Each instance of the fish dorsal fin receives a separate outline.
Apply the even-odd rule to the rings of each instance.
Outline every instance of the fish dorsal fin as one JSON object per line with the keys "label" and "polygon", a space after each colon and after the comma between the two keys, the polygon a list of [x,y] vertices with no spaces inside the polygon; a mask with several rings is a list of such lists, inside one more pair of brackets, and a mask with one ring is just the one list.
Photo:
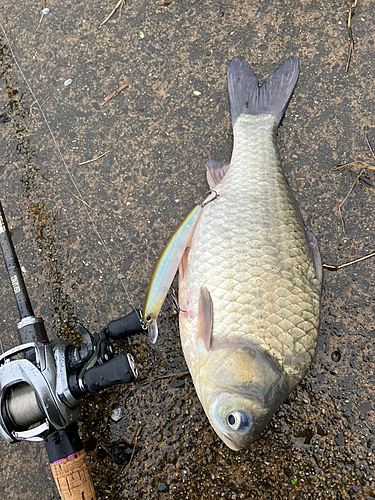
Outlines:
{"label": "fish dorsal fin", "polygon": [[197,335],[198,343],[202,342],[205,348],[208,350],[211,348],[212,339],[213,323],[213,304],[212,299],[210,293],[206,287],[202,286],[200,289],[200,294],[198,302],[197,329]]}
{"label": "fish dorsal fin", "polygon": [[207,181],[211,190],[215,188],[217,184],[219,184],[225,176],[229,168],[230,163],[224,162],[219,163],[211,159],[206,161],[205,165],[206,167],[206,173]]}

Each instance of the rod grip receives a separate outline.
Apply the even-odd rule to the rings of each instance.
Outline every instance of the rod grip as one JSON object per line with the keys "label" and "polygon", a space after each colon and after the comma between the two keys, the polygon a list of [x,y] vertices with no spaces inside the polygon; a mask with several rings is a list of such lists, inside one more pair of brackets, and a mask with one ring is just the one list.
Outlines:
{"label": "rod grip", "polygon": [[62,500],[96,500],[96,497],[91,474],[88,465],[86,453],[84,449],[64,459],[50,464],[51,470],[60,495]]}

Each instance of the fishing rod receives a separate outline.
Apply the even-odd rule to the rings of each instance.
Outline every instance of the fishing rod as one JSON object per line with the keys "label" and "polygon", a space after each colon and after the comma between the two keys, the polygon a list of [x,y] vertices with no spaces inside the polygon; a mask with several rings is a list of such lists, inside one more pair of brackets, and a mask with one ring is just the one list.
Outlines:
{"label": "fishing rod", "polygon": [[53,475],[62,500],[95,500],[96,496],[83,445],[78,432],[77,421],[80,414],[80,399],[89,392],[95,393],[114,385],[133,382],[138,374],[132,356],[123,352],[115,356],[110,339],[115,340],[144,331],[140,310],[134,310],[125,317],[112,321],[98,333],[92,334],[78,322],[77,329],[85,341],[80,347],[58,338],[49,341],[42,317],[35,317],[1,203],[0,201],[0,244],[20,316],[17,327],[21,344],[0,355],[0,435],[9,443],[24,441],[44,441]]}

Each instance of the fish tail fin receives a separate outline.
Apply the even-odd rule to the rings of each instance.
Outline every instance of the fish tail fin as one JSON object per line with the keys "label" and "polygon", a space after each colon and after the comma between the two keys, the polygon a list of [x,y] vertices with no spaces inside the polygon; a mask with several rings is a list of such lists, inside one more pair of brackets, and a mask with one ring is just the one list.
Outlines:
{"label": "fish tail fin", "polygon": [[237,58],[233,59],[227,71],[228,88],[232,128],[240,114],[245,114],[255,115],[266,114],[274,115],[277,125],[278,125],[282,119],[294,90],[299,75],[298,60],[296,56],[292,56],[283,63],[268,77],[264,83],[260,86],[254,73],[247,63],[243,58]]}

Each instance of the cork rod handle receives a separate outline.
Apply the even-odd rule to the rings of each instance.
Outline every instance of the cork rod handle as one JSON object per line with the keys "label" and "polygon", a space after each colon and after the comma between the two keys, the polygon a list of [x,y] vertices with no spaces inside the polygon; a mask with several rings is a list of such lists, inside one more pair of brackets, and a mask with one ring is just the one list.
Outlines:
{"label": "cork rod handle", "polygon": [[50,464],[53,475],[60,495],[62,500],[96,500],[96,497],[92,479],[87,460],[86,452],[83,448],[82,450],[64,459]]}

